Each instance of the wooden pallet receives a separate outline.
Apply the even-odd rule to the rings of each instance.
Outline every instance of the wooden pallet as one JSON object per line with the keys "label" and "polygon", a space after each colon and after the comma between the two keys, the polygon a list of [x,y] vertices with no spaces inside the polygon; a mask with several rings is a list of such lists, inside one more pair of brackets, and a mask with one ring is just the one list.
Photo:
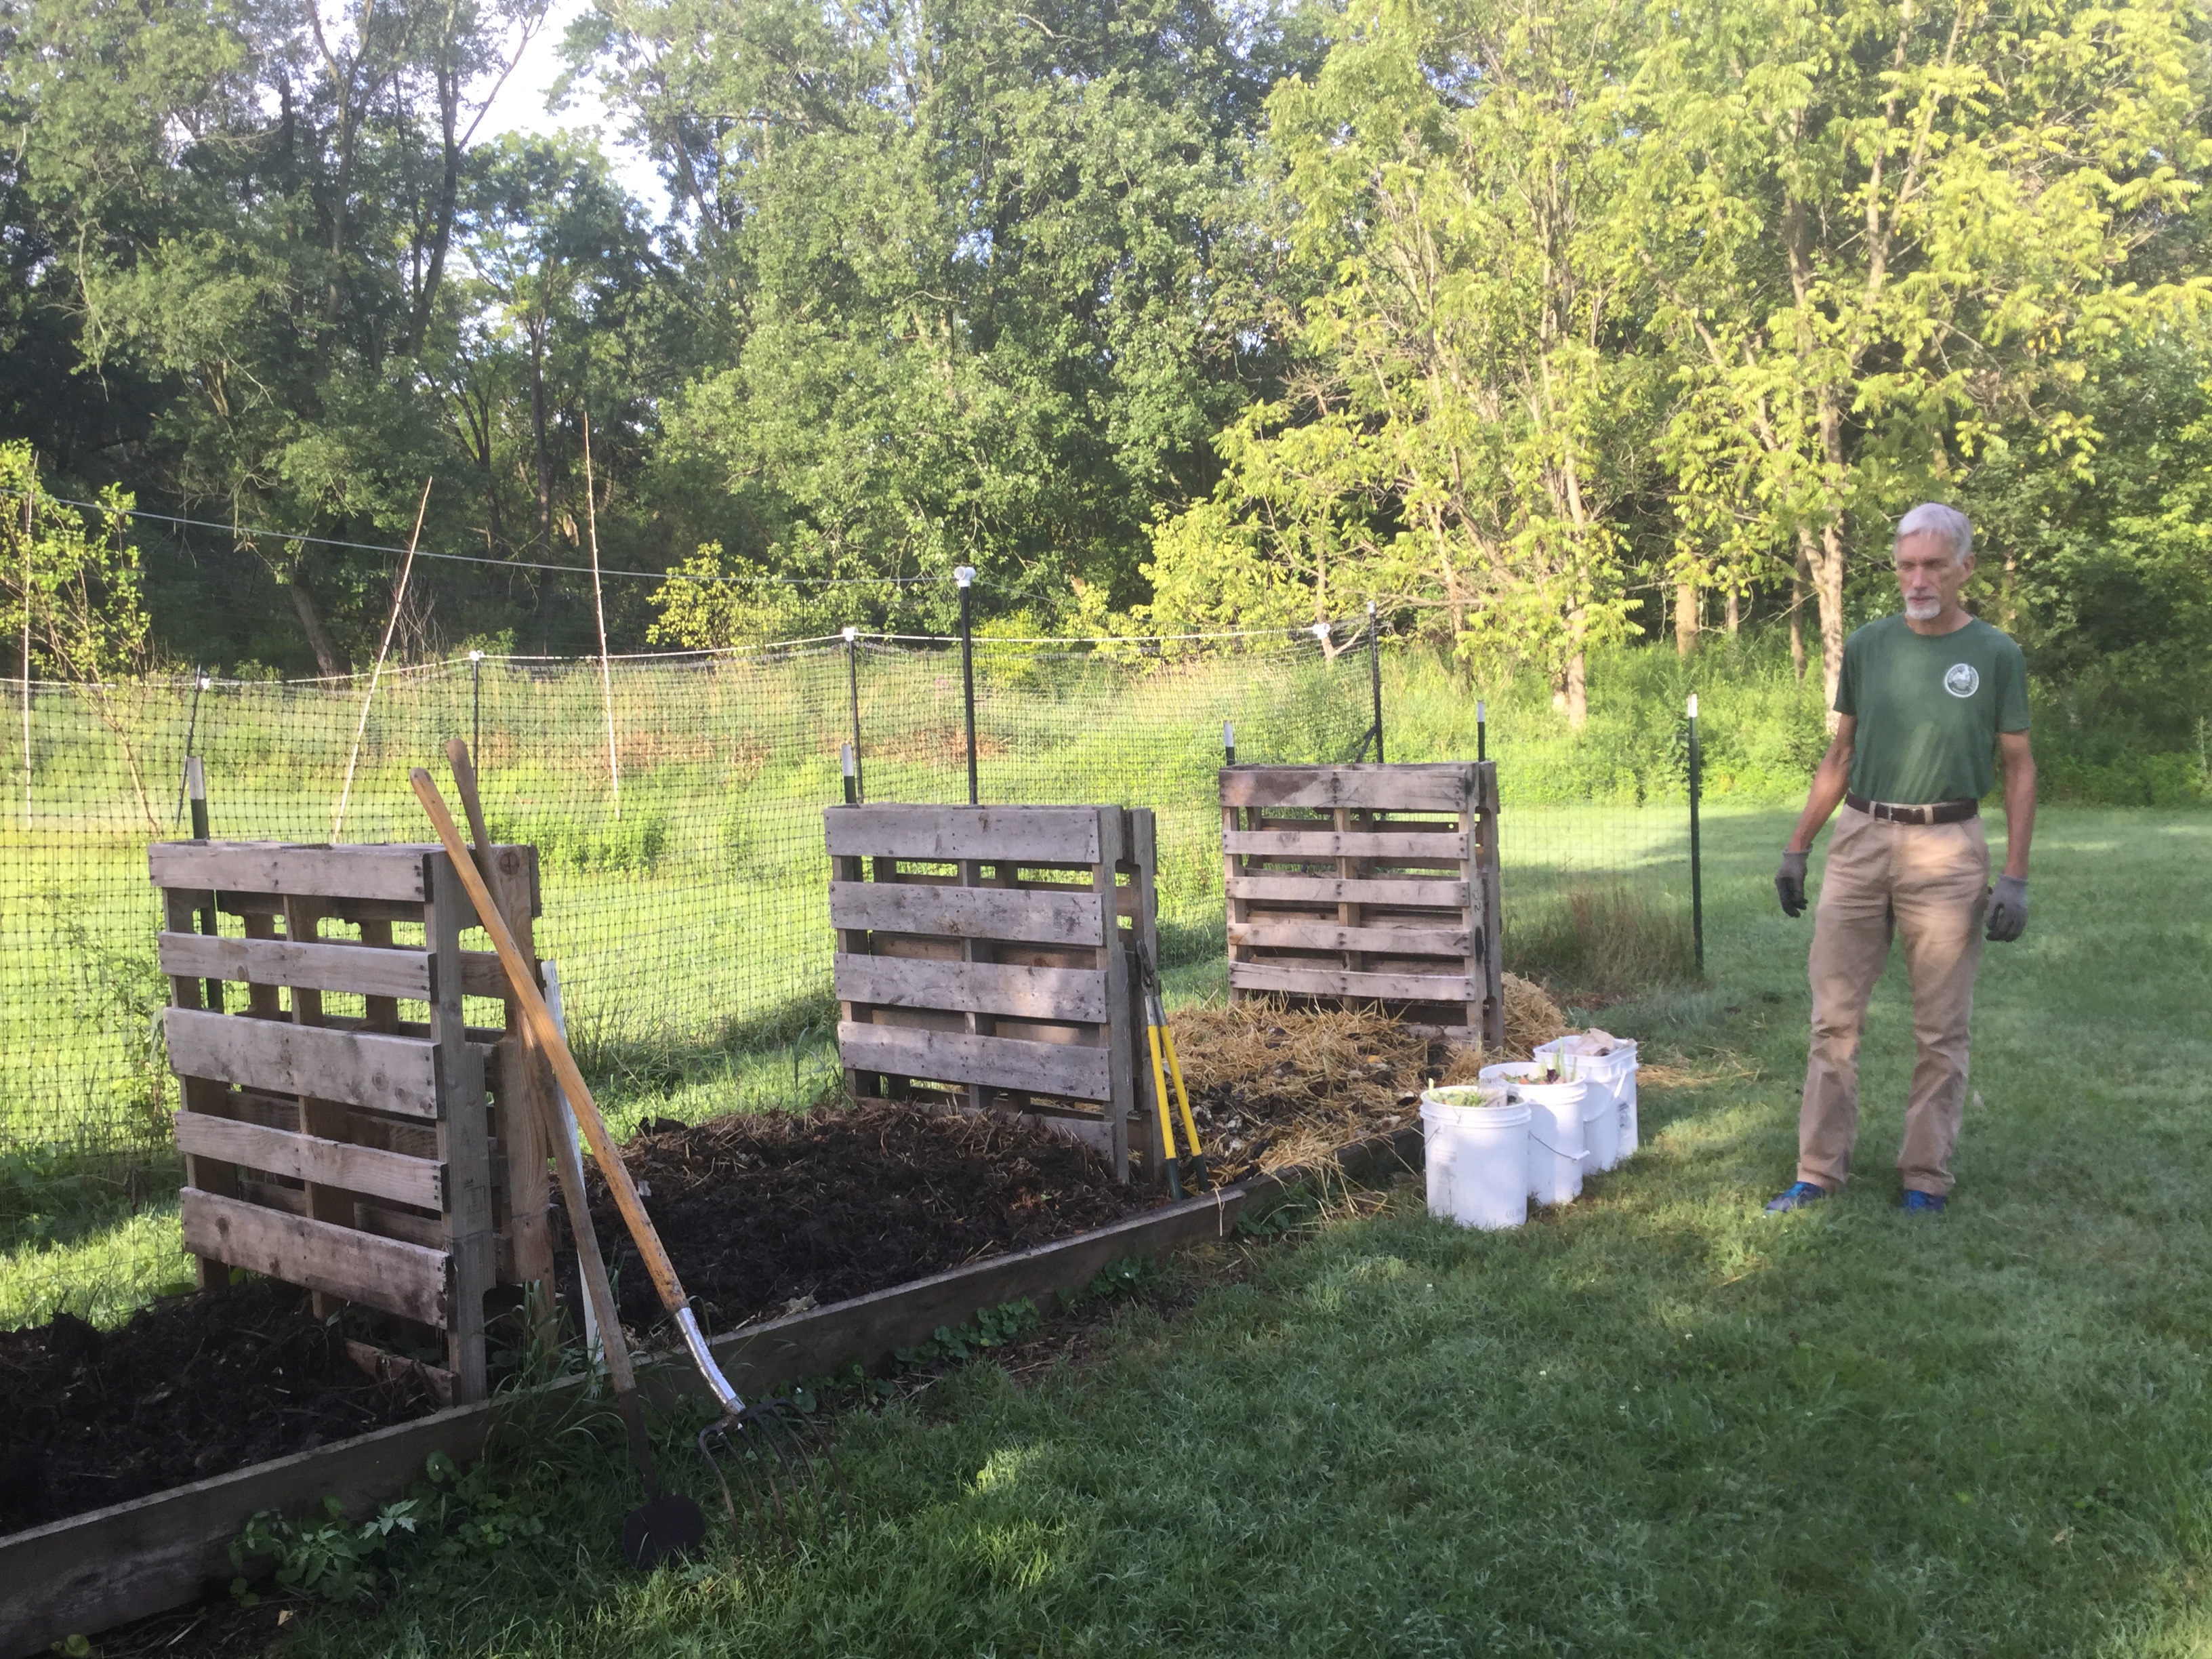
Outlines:
{"label": "wooden pallet", "polygon": [[1097,1147],[1127,1179],[1133,1119],[1140,1115],[1138,1054],[1145,1038],[1133,951],[1139,937],[1157,961],[1154,821],[1151,811],[1109,806],[1000,807],[873,805],[831,807],[825,812],[842,1060],[853,1093],[929,1098],[972,1109],[1004,1111]]}
{"label": "wooden pallet", "polygon": [[1488,1048],[1504,1044],[1495,763],[1230,766],[1219,772],[1231,1000],[1282,995],[1296,1004],[1376,1005],[1413,1026],[1477,1036]]}
{"label": "wooden pallet", "polygon": [[[238,1267],[309,1289],[322,1316],[353,1301],[442,1333],[448,1364],[419,1370],[450,1403],[483,1397],[485,1297],[496,1284],[542,1285],[541,1309],[551,1310],[552,1254],[544,1125],[551,1079],[509,1000],[500,1026],[467,1026],[463,995],[505,998],[506,981],[493,952],[462,951],[460,935],[477,921],[449,857],[434,845],[332,847],[173,842],[149,848],[150,875],[165,903],[158,953],[173,994],[164,1018],[170,1064],[182,1082],[174,1135],[186,1161],[181,1223],[205,1286]],[[535,849],[499,845],[487,857],[491,892],[526,953],[538,904]],[[367,1349],[358,1358],[375,1370],[402,1362]],[[244,937],[220,935],[217,918],[238,917]],[[357,1015],[330,1006],[335,998],[361,999]]]}

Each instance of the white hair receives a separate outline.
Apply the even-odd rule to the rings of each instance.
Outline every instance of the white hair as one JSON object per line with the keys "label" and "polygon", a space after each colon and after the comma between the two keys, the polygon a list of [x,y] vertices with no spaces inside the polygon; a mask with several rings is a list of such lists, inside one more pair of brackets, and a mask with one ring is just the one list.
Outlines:
{"label": "white hair", "polygon": [[1952,551],[1954,563],[1964,563],[1972,552],[1972,526],[1966,516],[1950,506],[1925,501],[1911,508],[1898,523],[1893,544],[1901,542],[1908,536],[1923,533],[1933,535],[1948,544]]}

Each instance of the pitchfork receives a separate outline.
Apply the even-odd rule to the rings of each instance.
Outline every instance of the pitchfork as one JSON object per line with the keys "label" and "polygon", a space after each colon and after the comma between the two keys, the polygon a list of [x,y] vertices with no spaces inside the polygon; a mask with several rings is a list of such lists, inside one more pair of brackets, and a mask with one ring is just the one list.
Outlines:
{"label": "pitchfork", "polygon": [[[733,1465],[756,1534],[788,1546],[798,1527],[829,1523],[838,1486],[836,1467],[804,1416],[787,1400],[746,1404],[714,1361],[682,1284],[557,1024],[462,839],[449,809],[426,769],[415,768],[410,779],[500,959],[513,993],[566,1095],[656,1290],[721,1413],[696,1437],[700,1449],[716,1475],[738,1547],[742,1549],[748,1523],[736,1502],[728,1468]],[[623,1340],[617,1328],[602,1334],[610,1346]],[[689,1501],[663,1495],[647,1506]],[[817,1466],[830,1464],[827,1489]]]}

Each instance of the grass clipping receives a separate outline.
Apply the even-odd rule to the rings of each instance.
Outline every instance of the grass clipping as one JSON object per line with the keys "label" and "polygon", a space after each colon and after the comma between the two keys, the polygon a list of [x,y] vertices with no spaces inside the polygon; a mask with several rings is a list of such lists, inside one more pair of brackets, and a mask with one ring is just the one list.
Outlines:
{"label": "grass clipping", "polygon": [[1170,1019],[1193,1110],[1212,1172],[1221,1180],[1328,1161],[1346,1145],[1417,1120],[1419,1091],[1430,1082],[1472,1082],[1482,1066],[1528,1056],[1534,1047],[1565,1033],[1562,1012],[1539,987],[1511,975],[1505,975],[1506,1047],[1485,1054],[1474,1047],[1419,1035],[1373,1009],[1290,1009],[1274,999],[1203,1005],[1179,1011]]}

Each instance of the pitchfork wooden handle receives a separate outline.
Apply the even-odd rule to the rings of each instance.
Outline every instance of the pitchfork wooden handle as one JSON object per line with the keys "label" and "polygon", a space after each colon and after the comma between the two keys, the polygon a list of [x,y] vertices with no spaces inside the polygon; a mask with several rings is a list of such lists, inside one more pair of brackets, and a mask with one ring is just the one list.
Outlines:
{"label": "pitchfork wooden handle", "polygon": [[[427,770],[412,769],[410,781],[457,872],[497,953],[514,994],[564,1091],[665,1309],[681,1323],[693,1321],[687,1295],[636,1191],[635,1186],[526,963],[460,837],[451,812]],[[618,1328],[604,1340],[621,1341]]]}

